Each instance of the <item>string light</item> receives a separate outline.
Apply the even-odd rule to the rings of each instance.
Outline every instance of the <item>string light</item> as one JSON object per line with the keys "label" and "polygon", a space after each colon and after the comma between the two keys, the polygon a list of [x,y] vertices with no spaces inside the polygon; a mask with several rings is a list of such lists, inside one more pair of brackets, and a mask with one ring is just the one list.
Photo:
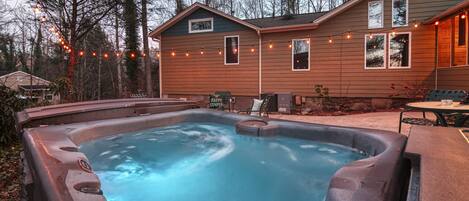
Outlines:
{"label": "string light", "polygon": [[41,22],[46,22],[47,20],[48,19],[44,16],[43,15],[40,19]]}
{"label": "string light", "polygon": [[433,24],[436,26],[440,25],[439,24],[439,21],[437,21]]}
{"label": "string light", "polygon": [[347,33],[346,37],[347,39],[351,39],[351,37],[352,37],[350,33]]}
{"label": "string light", "polygon": [[201,48],[200,53],[202,56],[204,53],[204,52],[203,48]]}
{"label": "string light", "polygon": [[130,56],[131,58],[135,58],[136,57],[135,53],[131,53]]}
{"label": "string light", "polygon": [[176,54],[173,50],[171,53],[171,56],[175,56]]}
{"label": "string light", "polygon": [[307,44],[310,44],[310,41],[308,37],[307,42]]}
{"label": "string light", "polygon": [[218,49],[218,54],[221,55],[222,55],[222,53],[221,49]]}
{"label": "string light", "polygon": [[414,26],[416,28],[418,28],[419,24],[417,23],[415,23]]}
{"label": "string light", "polygon": [[251,51],[251,52],[255,52],[255,50],[252,46]]}
{"label": "string light", "polygon": [[233,51],[235,54],[239,51],[238,50],[237,48],[234,48]]}
{"label": "string light", "polygon": [[287,47],[292,48],[292,44],[290,40],[289,42],[289,46]]}
{"label": "string light", "polygon": [[466,17],[465,13],[464,15],[463,13],[461,16],[461,19],[465,19]]}
{"label": "string light", "polygon": [[92,56],[95,57],[96,56],[96,52],[92,52]]}
{"label": "string light", "polygon": [[116,56],[119,57],[120,57],[120,53],[118,52],[116,52]]}
{"label": "string light", "polygon": [[373,36],[370,32],[369,37],[369,39],[373,39]]}
{"label": "string light", "polygon": [[272,49],[273,47],[273,46],[272,42],[269,42],[269,48]]}
{"label": "string light", "polygon": [[158,51],[157,55],[158,59],[160,57],[160,53]]}
{"label": "string light", "polygon": [[189,52],[187,51],[186,50],[185,56],[188,57],[189,56]]}
{"label": "string light", "polygon": [[84,51],[80,51],[79,54],[79,56],[84,56]]}
{"label": "string light", "polygon": [[145,57],[147,55],[144,53],[142,53],[142,56]]}
{"label": "string light", "polygon": [[106,60],[109,56],[106,52],[103,56]]}

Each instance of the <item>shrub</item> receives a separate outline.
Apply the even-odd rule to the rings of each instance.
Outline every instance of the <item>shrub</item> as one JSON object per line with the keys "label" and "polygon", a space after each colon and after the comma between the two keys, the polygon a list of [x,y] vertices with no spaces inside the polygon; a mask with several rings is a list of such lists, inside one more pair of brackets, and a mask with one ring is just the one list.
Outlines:
{"label": "shrub", "polygon": [[14,91],[3,85],[0,85],[0,104],[1,102],[0,109],[0,147],[3,146],[8,145],[14,142],[18,139],[15,127],[15,113],[22,110],[27,106],[28,102],[27,100],[19,98],[18,93]]}

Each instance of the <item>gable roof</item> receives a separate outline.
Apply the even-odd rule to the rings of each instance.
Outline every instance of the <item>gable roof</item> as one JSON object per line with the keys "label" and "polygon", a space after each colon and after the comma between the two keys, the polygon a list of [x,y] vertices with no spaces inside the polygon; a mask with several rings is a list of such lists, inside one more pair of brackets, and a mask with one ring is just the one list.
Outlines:
{"label": "gable roof", "polygon": [[469,1],[464,1],[462,2],[457,4],[436,15],[430,19],[423,22],[425,24],[431,24],[437,21],[445,18],[463,10],[468,7],[469,7]]}
{"label": "gable roof", "polygon": [[149,33],[150,38],[151,37],[156,37],[169,28],[181,20],[185,17],[188,16],[194,12],[199,9],[203,9],[221,16],[238,23],[255,30],[259,30],[259,27],[256,26],[233,16],[227,14],[216,9],[212,8],[200,3],[196,2],[177,15],[172,18],[161,25],[154,30]]}
{"label": "gable roof", "polygon": [[24,76],[32,76],[32,78],[42,81],[49,84],[51,82],[49,81],[44,79],[30,74],[22,71],[17,71],[1,76],[0,75],[0,80],[4,79],[8,79],[9,77],[14,76],[20,74]]}
{"label": "gable roof", "polygon": [[288,31],[294,30],[315,29],[321,24],[347,10],[363,0],[350,0],[345,3],[330,11],[326,12],[304,14],[296,15],[292,18],[287,20],[283,17],[271,18],[273,17],[266,18],[242,20],[218,10],[197,2],[193,4],[180,13],[164,23],[149,33],[149,37],[157,38],[160,34],[187,16],[199,9],[204,9],[250,28],[260,33],[264,33]]}

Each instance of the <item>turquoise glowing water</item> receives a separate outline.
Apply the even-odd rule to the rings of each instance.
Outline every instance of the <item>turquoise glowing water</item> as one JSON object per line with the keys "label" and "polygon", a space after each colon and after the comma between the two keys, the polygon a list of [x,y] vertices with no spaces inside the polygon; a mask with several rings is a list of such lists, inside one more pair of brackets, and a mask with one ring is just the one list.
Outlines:
{"label": "turquoise glowing water", "polygon": [[322,201],[326,195],[330,179],[337,170],[349,162],[367,157],[354,150],[340,146],[304,140],[283,137],[267,138],[260,138],[238,135],[232,126],[209,123],[183,123],[171,126],[118,135],[108,138],[95,140],[81,145],[80,149],[89,159],[94,170],[102,182],[102,187],[105,197],[110,201],[243,201]]}

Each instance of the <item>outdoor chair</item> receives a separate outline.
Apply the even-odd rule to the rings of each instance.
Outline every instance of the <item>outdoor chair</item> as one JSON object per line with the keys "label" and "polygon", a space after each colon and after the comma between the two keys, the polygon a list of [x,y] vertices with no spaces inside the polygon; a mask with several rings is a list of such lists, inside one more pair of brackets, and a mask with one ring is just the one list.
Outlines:
{"label": "outdoor chair", "polygon": [[244,113],[248,115],[255,116],[264,117],[262,116],[269,117],[269,107],[272,102],[273,95],[268,94],[268,95],[265,96],[264,99],[253,99],[252,103],[250,108],[249,108],[245,111],[244,111],[237,112],[241,114]]}
{"label": "outdoor chair", "polygon": [[231,109],[231,103],[233,102],[233,98],[230,91],[218,91],[213,94],[214,95],[209,95],[209,101],[208,108],[212,109],[225,110],[227,107],[230,111]]}
{"label": "outdoor chair", "polygon": [[[464,101],[468,95],[466,91],[462,90],[432,90],[426,94],[424,101],[439,101],[443,100],[448,99],[459,102]],[[436,121],[428,119],[426,115],[426,112],[422,112],[422,118],[408,117],[404,117],[404,113],[408,112],[417,111],[419,110],[406,108],[400,113],[399,132],[401,134],[402,127],[402,123],[414,125],[431,126],[437,126],[442,124],[438,121],[438,117]],[[461,121],[467,119],[466,117],[463,117],[459,114],[445,113],[447,114],[435,114],[436,116],[441,115],[445,118],[450,117],[456,119],[455,121]]]}

